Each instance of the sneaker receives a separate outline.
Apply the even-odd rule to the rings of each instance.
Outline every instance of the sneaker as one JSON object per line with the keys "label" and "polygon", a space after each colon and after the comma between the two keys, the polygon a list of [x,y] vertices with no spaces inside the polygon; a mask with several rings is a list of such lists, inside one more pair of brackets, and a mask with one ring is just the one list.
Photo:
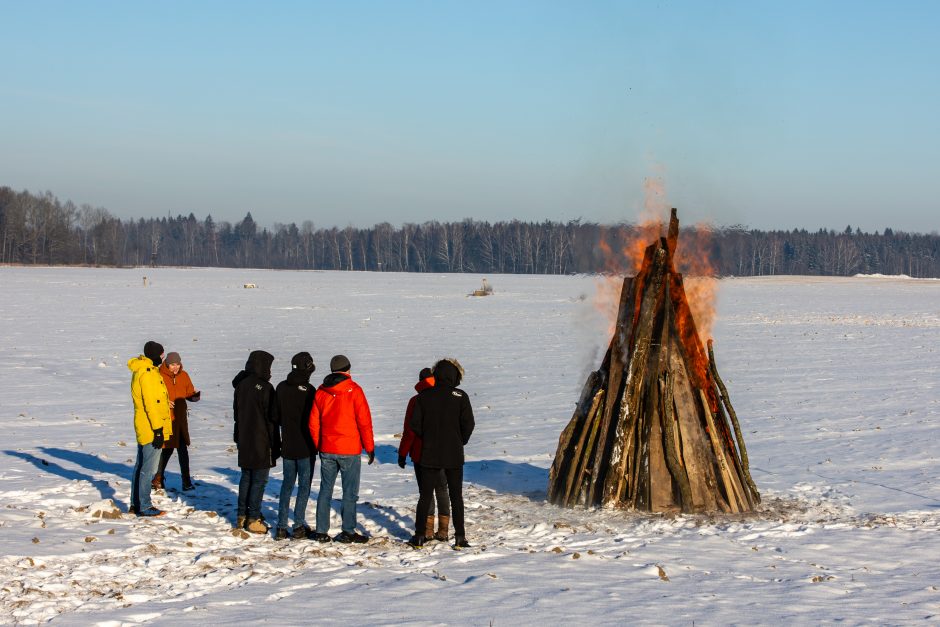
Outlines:
{"label": "sneaker", "polygon": [[286,540],[289,536],[286,528],[277,528],[274,538],[276,540]]}
{"label": "sneaker", "polygon": [[165,512],[154,507],[151,507],[145,510],[144,510],[137,515],[140,517],[161,517],[165,515]]}
{"label": "sneaker", "polygon": [[464,536],[460,536],[455,537],[455,542],[454,547],[455,549],[470,548],[471,546]]}
{"label": "sneaker", "polygon": [[268,532],[269,528],[263,523],[258,519],[253,519],[255,520],[247,521],[245,529],[249,532],[259,534],[265,534]]}
{"label": "sneaker", "polygon": [[301,525],[293,528],[292,533],[292,539],[309,539],[312,537],[313,531],[309,526],[305,525]]}
{"label": "sneaker", "polygon": [[407,542],[407,544],[416,549],[423,548],[425,540],[424,536],[414,535]]}
{"label": "sneaker", "polygon": [[333,542],[331,538],[328,534],[324,533],[320,533],[314,532],[311,539],[321,543],[328,543]]}
{"label": "sneaker", "polygon": [[334,537],[334,540],[341,543],[365,543],[368,541],[368,537],[354,532],[350,533],[344,531]]}

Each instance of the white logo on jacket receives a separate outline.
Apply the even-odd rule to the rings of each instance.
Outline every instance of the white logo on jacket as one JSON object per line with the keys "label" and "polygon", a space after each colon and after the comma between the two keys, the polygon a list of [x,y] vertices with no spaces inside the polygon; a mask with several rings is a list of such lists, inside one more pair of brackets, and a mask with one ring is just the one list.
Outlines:
{"label": "white logo on jacket", "polygon": [[297,385],[298,389],[305,392],[308,390],[308,387],[304,385]]}
{"label": "white logo on jacket", "polygon": [[260,384],[256,384],[255,387],[258,391],[263,390],[263,386]]}
{"label": "white logo on jacket", "polygon": [[454,390],[452,391],[452,395],[458,397],[462,397],[463,395],[461,392]]}

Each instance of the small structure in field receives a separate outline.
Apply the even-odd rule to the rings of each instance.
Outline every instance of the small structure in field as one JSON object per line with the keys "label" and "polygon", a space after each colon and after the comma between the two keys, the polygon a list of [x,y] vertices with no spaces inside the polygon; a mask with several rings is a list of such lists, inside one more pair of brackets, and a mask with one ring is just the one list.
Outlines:
{"label": "small structure in field", "polygon": [[493,290],[485,278],[483,278],[481,288],[475,290],[467,296],[487,296],[493,294]]}
{"label": "small structure in field", "polygon": [[243,289],[253,289],[257,288],[257,285],[253,283],[245,283],[243,287],[245,288]]}
{"label": "small structure in field", "polygon": [[652,512],[750,512],[760,503],[760,496],[750,474],[747,453],[740,426],[716,367],[710,340],[707,354],[697,331],[682,280],[672,261],[678,241],[679,225],[674,208],[666,237],[660,237],[647,248],[638,275],[624,279],[614,333],[600,368],[589,375],[571,420],[560,436],[557,452],[549,474],[548,500],[564,507],[603,505]]}

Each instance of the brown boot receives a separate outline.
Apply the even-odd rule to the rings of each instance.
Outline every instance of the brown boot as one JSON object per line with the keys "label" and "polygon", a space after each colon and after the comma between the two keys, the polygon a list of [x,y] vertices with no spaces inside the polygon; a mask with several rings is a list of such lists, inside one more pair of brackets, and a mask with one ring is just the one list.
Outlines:
{"label": "brown boot", "polygon": [[245,529],[249,532],[257,534],[266,534],[269,528],[259,519],[255,519],[247,522]]}
{"label": "brown boot", "polygon": [[436,533],[434,534],[434,538],[439,541],[446,542],[448,538],[449,516],[443,515],[438,516],[438,525]]}
{"label": "brown boot", "polygon": [[246,516],[237,516],[237,520],[236,522],[235,529],[244,529],[246,521]]}
{"label": "brown boot", "polygon": [[434,515],[429,515],[426,519],[426,523],[425,528],[424,537],[429,539],[433,537],[434,533]]}
{"label": "brown boot", "polygon": [[164,488],[163,475],[158,473],[154,477],[151,483],[152,489],[157,490],[163,490]]}

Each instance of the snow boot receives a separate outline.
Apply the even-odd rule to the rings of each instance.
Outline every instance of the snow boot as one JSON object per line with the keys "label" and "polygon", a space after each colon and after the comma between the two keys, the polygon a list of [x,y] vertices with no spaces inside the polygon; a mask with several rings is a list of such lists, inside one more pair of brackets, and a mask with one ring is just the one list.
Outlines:
{"label": "snow boot", "polygon": [[235,529],[244,529],[245,527],[246,520],[246,516],[242,515],[239,515],[236,522]]}
{"label": "snow boot", "polygon": [[293,527],[292,534],[292,539],[311,539],[314,532],[309,526],[305,525]]}
{"label": "snow boot", "polygon": [[454,549],[458,550],[465,548],[470,548],[471,546],[464,536],[456,536],[455,539]]}
{"label": "snow boot", "polygon": [[415,534],[406,543],[415,549],[420,549],[424,547],[425,540],[424,536],[419,535]]}
{"label": "snow boot", "polygon": [[437,537],[434,534],[434,521],[435,523],[434,515],[428,515],[426,521],[425,530],[423,536],[427,539],[432,539]]}
{"label": "snow boot", "polygon": [[154,477],[151,482],[152,488],[154,490],[164,490],[164,482],[162,474],[158,473]]}
{"label": "snow boot", "polygon": [[289,535],[286,528],[277,528],[274,538],[276,540],[284,540],[288,539]]}
{"label": "snow boot", "polygon": [[[439,541],[446,542],[448,539],[449,515],[442,515],[438,517],[438,525],[437,530],[434,534],[434,539]],[[429,525],[428,529],[433,528],[433,525]]]}
{"label": "snow boot", "polygon": [[354,532],[350,533],[343,530],[341,533],[334,537],[334,541],[347,544],[350,543],[365,543],[368,541],[368,537]]}
{"label": "snow boot", "polygon": [[255,520],[247,521],[245,529],[249,532],[257,534],[266,534],[268,531],[268,527],[259,519],[253,519]]}

